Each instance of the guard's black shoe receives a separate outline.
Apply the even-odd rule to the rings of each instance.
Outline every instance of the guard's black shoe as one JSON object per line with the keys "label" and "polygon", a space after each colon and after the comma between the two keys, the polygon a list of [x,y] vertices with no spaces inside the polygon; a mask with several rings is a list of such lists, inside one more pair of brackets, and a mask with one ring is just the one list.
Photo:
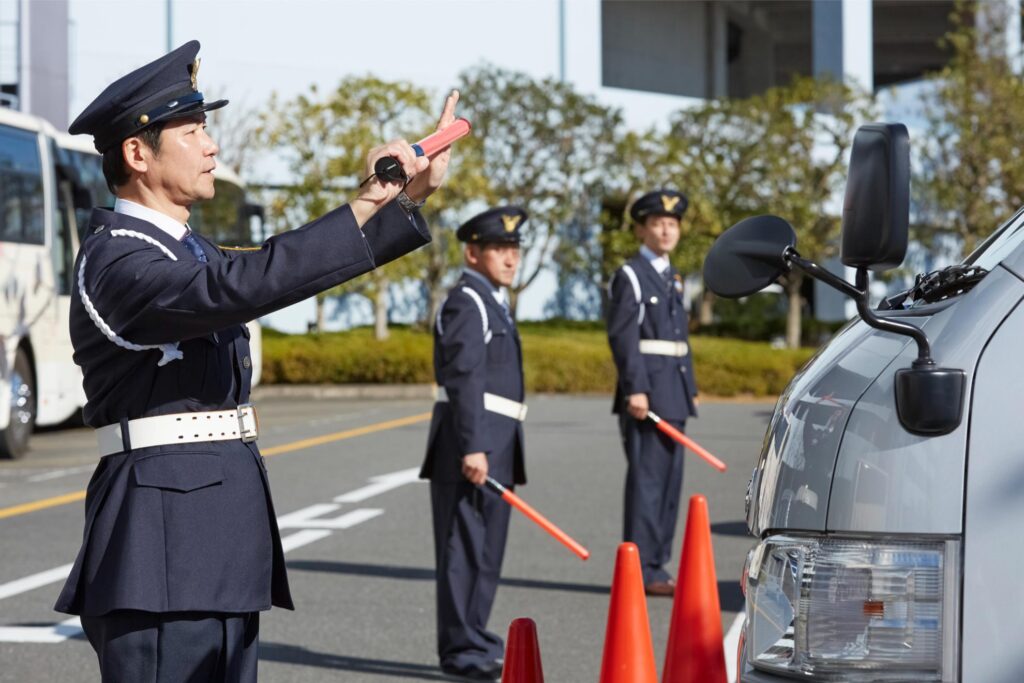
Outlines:
{"label": "guard's black shoe", "polygon": [[457,680],[466,681],[495,681],[500,680],[503,668],[501,663],[494,662],[459,667],[448,665],[441,665],[441,670],[446,674],[453,677]]}

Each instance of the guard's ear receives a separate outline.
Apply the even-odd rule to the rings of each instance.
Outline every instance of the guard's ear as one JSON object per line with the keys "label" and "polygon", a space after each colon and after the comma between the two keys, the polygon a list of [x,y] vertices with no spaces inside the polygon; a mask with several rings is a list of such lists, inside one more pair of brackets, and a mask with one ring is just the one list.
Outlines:
{"label": "guard's ear", "polygon": [[137,173],[147,173],[149,162],[153,155],[152,150],[138,137],[130,137],[122,142],[121,147],[123,159],[128,169]]}
{"label": "guard's ear", "polygon": [[480,262],[481,250],[480,244],[466,243],[464,251],[464,257],[467,264],[474,266]]}

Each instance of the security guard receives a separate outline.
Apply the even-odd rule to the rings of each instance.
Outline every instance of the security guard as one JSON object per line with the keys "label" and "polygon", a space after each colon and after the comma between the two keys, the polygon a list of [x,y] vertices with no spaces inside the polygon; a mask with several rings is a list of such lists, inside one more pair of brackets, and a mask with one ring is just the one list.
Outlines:
{"label": "security guard", "polygon": [[465,243],[466,270],[440,308],[435,325],[434,366],[439,395],[433,411],[425,461],[419,476],[430,480],[436,562],[438,650],[442,671],[472,680],[494,680],[502,675],[503,638],[486,629],[498,584],[507,535],[510,509],[499,497],[481,488],[488,475],[507,487],[525,483],[523,422],[526,414],[520,340],[502,287],[511,285],[520,261],[519,230],[528,215],[518,207],[493,208],[469,220],[457,230],[457,238]]}
{"label": "security guard", "polygon": [[620,430],[628,465],[625,490],[623,539],[638,545],[646,590],[649,595],[673,596],[676,582],[666,570],[678,516],[683,473],[682,447],[658,431],[647,418],[648,409],[683,431],[686,419],[697,414],[697,390],[688,343],[688,318],[684,303],[682,276],[670,265],[669,256],[679,242],[681,218],[689,202],[682,193],[661,189],[640,197],[630,209],[641,250],[614,273],[609,286],[610,298],[607,325],[609,343],[619,373],[613,412],[619,415]]}
{"label": "security guard", "polygon": [[[397,141],[372,150],[367,159],[367,176],[380,156],[394,156],[413,179],[405,188],[373,178],[353,201],[296,230],[272,237],[256,251],[224,251],[187,227],[191,204],[214,197],[213,169],[218,148],[205,129],[205,112],[226,105],[225,99],[207,103],[197,85],[199,43],[193,41],[113,82],[70,126],[71,134],[90,133],[103,157],[103,171],[117,198],[113,210],[95,209],[76,263],[70,322],[75,362],[84,370],[85,422],[98,430],[99,462],[87,490],[83,544],[55,608],[79,616],[98,657],[103,681],[256,681],[259,612],[276,606],[293,609],[266,469],[255,442],[258,426],[249,400],[252,365],[245,323],[378,267],[430,241],[428,228],[416,208],[443,180],[450,152],[418,161],[408,143]],[[439,128],[452,121],[457,92],[448,98]]]}

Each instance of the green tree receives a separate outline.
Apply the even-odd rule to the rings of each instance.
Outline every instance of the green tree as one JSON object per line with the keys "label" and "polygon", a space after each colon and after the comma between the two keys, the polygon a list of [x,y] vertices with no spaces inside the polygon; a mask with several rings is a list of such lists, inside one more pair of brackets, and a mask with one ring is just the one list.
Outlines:
{"label": "green tree", "polygon": [[[786,218],[797,231],[799,252],[809,258],[822,262],[837,255],[840,223],[836,202],[845,180],[846,158],[857,125],[869,119],[874,106],[870,96],[828,79],[796,78],[789,84],[746,99],[719,99],[677,112],[671,119],[668,131],[625,136],[620,144],[624,200],[620,205],[622,227],[604,239],[611,249],[622,250],[628,241],[621,235],[629,225],[625,212],[629,203],[643,192],[658,187],[676,187],[687,194],[692,204],[683,220],[682,247],[673,257],[675,265],[683,271],[698,271],[714,239],[727,227],[749,216],[770,213]],[[793,271],[783,282],[789,303],[786,342],[792,348],[800,346],[803,274]],[[710,323],[710,298],[704,298],[700,322]]]}
{"label": "green tree", "polygon": [[619,112],[599,104],[594,98],[577,93],[571,85],[551,78],[536,80],[526,74],[487,65],[464,71],[459,77],[465,112],[473,124],[476,143],[480,145],[478,161],[490,187],[482,198],[488,203],[515,204],[524,207],[530,216],[523,229],[522,265],[510,292],[511,306],[514,312],[518,297],[549,264],[557,248],[565,261],[587,256],[587,251],[573,254],[580,246],[587,247],[575,228],[596,225],[606,167],[611,165],[615,152],[614,137],[623,123]]}
{"label": "green tree", "polygon": [[[371,76],[345,78],[334,90],[322,94],[316,86],[289,101],[281,101],[275,94],[262,116],[258,134],[261,147],[284,162],[294,181],[275,195],[268,208],[268,218],[277,229],[285,229],[313,220],[343,203],[356,193],[363,172],[365,155],[373,147],[393,138],[417,139],[431,129],[430,97],[427,92],[407,82],[387,82]],[[365,277],[354,280],[317,295],[317,329],[323,330],[323,304],[327,297],[358,293],[374,302],[375,337],[380,340],[387,337],[388,294],[391,284],[422,276],[429,258],[422,250],[373,271]]]}
{"label": "green tree", "polygon": [[964,252],[969,253],[978,243],[1024,203],[1024,85],[1012,62],[1020,58],[1020,45],[1007,46],[1004,26],[1007,21],[1009,6],[1001,3],[958,2],[951,15],[952,29],[942,41],[952,55],[946,67],[928,78],[932,87],[925,103],[927,130],[916,146],[923,168],[923,181],[918,192],[920,215],[917,237],[927,243],[939,234],[953,234],[962,241]]}

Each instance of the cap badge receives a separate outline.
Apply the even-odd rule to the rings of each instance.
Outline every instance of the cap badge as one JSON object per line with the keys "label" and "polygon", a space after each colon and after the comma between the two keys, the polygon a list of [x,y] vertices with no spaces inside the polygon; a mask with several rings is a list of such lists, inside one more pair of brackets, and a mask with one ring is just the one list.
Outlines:
{"label": "cap badge", "polygon": [[503,222],[505,231],[509,233],[514,232],[517,226],[521,219],[521,216],[517,215],[502,215],[501,217]]}
{"label": "cap badge", "polygon": [[674,211],[677,204],[679,203],[680,199],[677,195],[676,197],[665,195],[661,195],[661,200],[665,211],[672,212]]}
{"label": "cap badge", "polygon": [[193,62],[190,68],[190,79],[191,87],[193,91],[198,91],[197,79],[201,58],[196,58]]}

